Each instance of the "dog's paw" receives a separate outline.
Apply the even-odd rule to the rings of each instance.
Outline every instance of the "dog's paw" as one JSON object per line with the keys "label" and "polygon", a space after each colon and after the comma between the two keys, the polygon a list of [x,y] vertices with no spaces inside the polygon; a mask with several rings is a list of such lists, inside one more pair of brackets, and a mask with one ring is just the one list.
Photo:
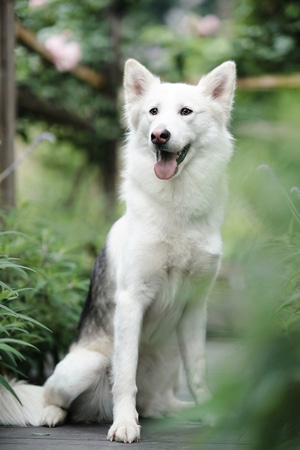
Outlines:
{"label": "dog's paw", "polygon": [[43,413],[41,423],[42,426],[54,427],[60,425],[64,423],[68,412],[59,407],[54,405],[50,405],[46,407],[45,406]]}
{"label": "dog's paw", "polygon": [[137,423],[133,422],[115,422],[111,427],[108,432],[107,439],[111,441],[116,441],[126,443],[131,443],[140,440],[140,427]]}

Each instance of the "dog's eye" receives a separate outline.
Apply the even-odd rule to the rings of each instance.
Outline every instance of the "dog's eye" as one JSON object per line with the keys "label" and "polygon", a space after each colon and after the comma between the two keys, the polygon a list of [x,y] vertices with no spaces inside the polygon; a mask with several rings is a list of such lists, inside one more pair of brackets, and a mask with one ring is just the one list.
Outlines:
{"label": "dog's eye", "polygon": [[190,109],[186,107],[185,107],[180,110],[180,114],[183,116],[190,115],[193,111]]}
{"label": "dog's eye", "polygon": [[149,111],[151,115],[157,115],[158,113],[158,108],[154,107],[155,108],[151,108],[150,111]]}

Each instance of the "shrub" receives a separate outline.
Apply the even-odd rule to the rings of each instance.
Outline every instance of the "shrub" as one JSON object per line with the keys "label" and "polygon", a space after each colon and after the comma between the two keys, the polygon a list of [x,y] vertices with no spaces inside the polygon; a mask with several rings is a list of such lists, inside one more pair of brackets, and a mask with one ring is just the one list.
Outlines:
{"label": "shrub", "polygon": [[[44,328],[45,331],[50,331],[41,324],[35,320],[23,314],[21,306],[11,309],[8,305],[13,304],[26,289],[15,290],[7,284],[0,280],[0,309],[1,313],[0,336],[0,350],[1,370],[2,374],[11,373],[18,374],[18,361],[23,361],[26,359],[25,354],[27,349],[33,350],[37,348],[25,340],[32,328]],[[3,272],[10,271],[23,276],[26,272],[26,268],[17,264],[16,260],[0,254],[0,267],[1,279]],[[6,378],[0,374],[0,384],[15,395],[15,394]],[[3,232],[0,236],[3,237]],[[23,351],[20,351],[21,347]],[[13,336],[18,336],[17,338]]]}
{"label": "shrub", "polygon": [[[252,177],[252,184],[257,188],[257,196],[252,196],[253,215],[257,214],[256,220],[260,219],[265,224],[256,237],[246,238],[240,248],[237,262],[244,281],[239,292],[241,305],[240,328],[240,361],[237,368],[221,380],[215,397],[207,407],[222,416],[220,430],[231,428],[245,430],[252,450],[278,450],[299,448],[300,442],[299,428],[300,414],[300,354],[299,350],[300,328],[300,220],[299,188],[293,187],[290,194],[285,191],[269,166],[263,166],[257,177]],[[271,206],[277,205],[285,214],[275,214]]]}
{"label": "shrub", "polygon": [[[13,229],[20,220],[20,212],[4,218],[4,227],[13,231],[1,232],[1,255],[0,259],[2,296],[0,305],[4,318],[4,328],[0,329],[3,334],[8,335],[4,337],[3,345],[15,359],[13,365],[1,364],[3,373],[11,370],[16,371],[16,360],[20,360],[17,368],[27,375],[33,381],[41,383],[46,378],[47,373],[66,351],[74,335],[82,304],[88,285],[88,280],[81,267],[80,257],[76,257],[64,247],[59,237],[37,221],[31,224],[30,236],[18,230],[26,228],[25,222],[17,231]],[[36,352],[35,347],[39,348],[39,353]],[[11,345],[9,350],[6,346]]]}

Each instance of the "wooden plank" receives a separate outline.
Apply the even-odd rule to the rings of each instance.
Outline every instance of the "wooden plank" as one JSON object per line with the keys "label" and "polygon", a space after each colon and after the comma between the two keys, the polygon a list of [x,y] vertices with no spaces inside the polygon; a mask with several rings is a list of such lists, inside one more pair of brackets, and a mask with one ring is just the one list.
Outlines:
{"label": "wooden plank", "polygon": [[[124,444],[118,443],[111,443],[106,440],[108,425],[79,425],[66,425],[58,428],[50,429],[43,427],[10,427],[0,428],[0,446],[1,450],[35,450],[39,449],[48,450],[58,448],[61,450],[86,449],[102,448],[100,450],[119,449],[124,449]],[[247,450],[249,447],[248,443],[239,438],[240,434],[238,431],[233,433],[220,435],[211,439],[207,437],[210,435],[205,433],[206,428],[196,423],[191,424],[184,423],[175,430],[161,429],[159,431],[153,427],[152,421],[142,420],[142,439],[137,446],[144,450],[156,449],[173,450],[197,450],[201,444],[201,450]]]}
{"label": "wooden plank", "polygon": [[[0,142],[0,173],[4,171],[14,160],[14,146],[15,124],[15,88],[14,65],[14,0],[1,0],[0,3]],[[0,184],[0,207],[5,206],[14,206],[15,202],[15,178],[13,172]]]}
{"label": "wooden plank", "polygon": [[291,88],[300,88],[300,74],[293,74],[279,75],[273,74],[275,75],[267,75],[252,77],[247,77],[238,79],[237,85],[238,89],[243,90],[264,90],[268,89]]}

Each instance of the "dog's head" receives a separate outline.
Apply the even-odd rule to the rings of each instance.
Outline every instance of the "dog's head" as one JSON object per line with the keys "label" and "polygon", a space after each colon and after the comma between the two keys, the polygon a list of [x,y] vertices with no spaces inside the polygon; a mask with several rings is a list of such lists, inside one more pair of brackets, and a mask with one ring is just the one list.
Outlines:
{"label": "dog's head", "polygon": [[229,120],[232,106],[235,84],[235,64],[230,61],[223,63],[207,75],[203,76],[196,86],[180,83],[163,83],[136,60],[130,59],[125,64],[124,86],[125,90],[125,110],[128,126],[138,140],[136,144],[141,149],[146,147],[150,149],[150,153],[154,159],[154,169],[156,176],[160,179],[167,180],[178,174],[193,156],[194,152],[200,153],[206,149],[210,149],[216,140],[225,134],[228,139],[226,128]]}

